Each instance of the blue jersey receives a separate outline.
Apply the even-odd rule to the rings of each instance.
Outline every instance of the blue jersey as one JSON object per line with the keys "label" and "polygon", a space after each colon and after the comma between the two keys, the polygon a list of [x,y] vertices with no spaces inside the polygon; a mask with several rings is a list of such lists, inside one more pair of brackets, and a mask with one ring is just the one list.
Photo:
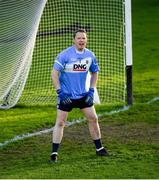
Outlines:
{"label": "blue jersey", "polygon": [[75,47],[76,46],[71,46],[60,53],[57,57],[53,66],[54,69],[61,72],[60,73],[59,79],[61,88],[65,93],[69,95],[71,99],[78,99],[82,97],[86,94],[86,80],[88,72],[88,71],[93,72],[97,72],[99,69],[95,55],[91,51],[86,48],[81,52],[77,51]]}

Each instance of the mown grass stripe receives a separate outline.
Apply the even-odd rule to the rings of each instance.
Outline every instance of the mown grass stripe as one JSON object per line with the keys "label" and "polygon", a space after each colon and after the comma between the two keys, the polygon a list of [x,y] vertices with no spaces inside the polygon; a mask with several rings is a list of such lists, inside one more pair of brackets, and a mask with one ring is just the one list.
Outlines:
{"label": "mown grass stripe", "polygon": [[[51,128],[43,130],[33,133],[29,133],[16,136],[13,138],[2,143],[0,143],[0,147],[3,147],[13,142],[24,139],[25,138],[31,137],[39,135],[48,133],[53,131],[54,128]],[[109,112],[101,113],[103,114],[98,114],[99,119],[100,118],[106,115],[110,115],[125,111],[126,111],[131,107],[129,106],[123,106],[123,107],[116,110],[113,110]],[[86,118],[83,118],[79,119],[75,119],[72,121],[71,122],[69,121],[66,122],[66,126],[68,127],[73,125],[79,123],[86,121]],[[156,97],[154,98],[149,101],[145,103],[142,104],[150,104],[154,102],[159,100],[159,97]]]}

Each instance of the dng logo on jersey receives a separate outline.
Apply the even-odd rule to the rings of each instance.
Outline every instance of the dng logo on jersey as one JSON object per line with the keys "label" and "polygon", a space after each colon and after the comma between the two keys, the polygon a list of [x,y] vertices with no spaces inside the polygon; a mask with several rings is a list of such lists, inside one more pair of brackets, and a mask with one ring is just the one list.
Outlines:
{"label": "dng logo on jersey", "polygon": [[86,71],[87,67],[86,64],[74,64],[73,67],[73,71]]}

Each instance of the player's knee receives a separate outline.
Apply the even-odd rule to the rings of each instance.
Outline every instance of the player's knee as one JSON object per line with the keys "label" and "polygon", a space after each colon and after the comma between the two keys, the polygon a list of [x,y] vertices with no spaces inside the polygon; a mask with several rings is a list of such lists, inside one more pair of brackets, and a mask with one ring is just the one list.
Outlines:
{"label": "player's knee", "polygon": [[91,115],[88,117],[88,121],[91,123],[97,123],[98,122],[98,118],[97,115]]}
{"label": "player's knee", "polygon": [[55,124],[60,127],[64,127],[65,125],[65,121],[64,120],[60,120]]}

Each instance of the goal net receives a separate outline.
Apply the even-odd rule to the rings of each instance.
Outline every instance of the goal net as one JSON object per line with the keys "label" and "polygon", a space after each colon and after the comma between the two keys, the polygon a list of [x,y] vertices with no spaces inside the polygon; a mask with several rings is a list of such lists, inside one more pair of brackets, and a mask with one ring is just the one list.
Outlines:
{"label": "goal net", "polygon": [[11,0],[13,1],[1,1],[0,4],[0,108],[9,108],[15,105],[19,99],[24,88],[25,83],[27,79],[32,60],[32,55],[34,47],[36,36],[41,15],[46,2],[45,0],[31,1],[28,0],[24,1]]}
{"label": "goal net", "polygon": [[56,104],[56,93],[52,86],[51,76],[52,66],[58,53],[72,44],[72,34],[76,29],[85,28],[88,34],[88,43],[87,47],[94,52],[98,60],[100,69],[97,87],[99,98],[101,103],[117,103],[115,102],[125,103],[126,88],[125,69],[125,1],[123,0],[100,0],[96,1],[92,0],[47,0],[29,1],[31,0],[19,1],[13,0],[11,1],[3,1],[0,5],[0,18],[2,19],[0,27],[0,32],[1,36],[0,43],[1,48],[0,51],[0,107],[4,106],[11,107],[15,105],[19,99],[18,103],[31,104]]}

